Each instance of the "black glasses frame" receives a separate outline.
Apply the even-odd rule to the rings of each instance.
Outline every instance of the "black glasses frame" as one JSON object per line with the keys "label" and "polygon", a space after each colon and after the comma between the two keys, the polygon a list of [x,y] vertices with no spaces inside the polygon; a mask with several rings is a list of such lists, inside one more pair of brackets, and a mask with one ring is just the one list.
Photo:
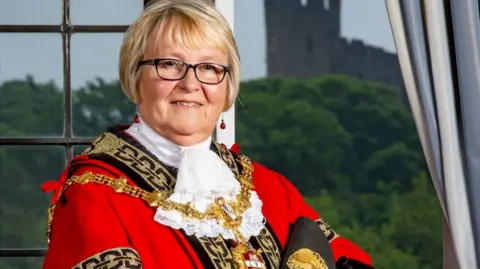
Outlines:
{"label": "black glasses frame", "polygon": [[[193,69],[196,79],[200,82],[204,84],[211,85],[216,85],[221,83],[225,78],[227,73],[231,72],[230,71],[229,67],[221,64],[210,62],[203,62],[195,64],[190,64],[178,59],[170,58],[157,58],[153,59],[143,60],[138,63],[138,67],[145,65],[154,65],[158,76],[162,79],[169,81],[176,81],[184,79],[190,69]],[[158,63],[166,60],[176,61],[182,63],[187,67],[183,75],[179,78],[175,79],[165,78],[161,76],[160,75],[158,71]],[[203,81],[198,77],[196,68],[200,65],[206,65],[204,64],[209,64],[223,67],[223,75],[221,79],[217,82],[216,83],[206,82]]]}

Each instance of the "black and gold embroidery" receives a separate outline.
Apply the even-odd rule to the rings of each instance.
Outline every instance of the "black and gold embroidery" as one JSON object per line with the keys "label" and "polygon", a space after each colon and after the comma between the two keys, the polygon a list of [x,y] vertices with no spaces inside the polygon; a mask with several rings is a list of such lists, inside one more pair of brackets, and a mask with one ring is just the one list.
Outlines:
{"label": "black and gold embroidery", "polygon": [[139,254],[135,250],[131,248],[115,248],[113,249],[109,249],[102,252],[94,255],[86,259],[75,266],[71,269],[100,269],[98,268],[107,269],[143,269],[141,262]]}
{"label": "black and gold embroidery", "polygon": [[221,146],[217,142],[213,141],[214,149],[220,157],[228,166],[232,171],[237,179],[239,178],[240,174],[237,163],[231,151],[226,148]]}
{"label": "black and gold embroidery", "polygon": [[314,221],[319,225],[319,226],[322,231],[323,231],[329,242],[333,241],[335,239],[340,236],[330,227],[330,226],[328,223],[323,220],[323,219],[320,218]]}
{"label": "black and gold embroidery", "polygon": [[205,265],[210,262],[213,268],[235,268],[236,266],[230,251],[230,247],[220,236],[215,238],[207,237],[201,237],[199,238],[195,237],[189,238],[197,241],[201,246],[204,253],[200,253],[200,258],[204,260],[203,263]]}
{"label": "black and gold embroidery", "polygon": [[104,154],[125,165],[137,174],[155,190],[162,191],[172,191],[175,181],[174,177],[165,167],[148,155],[136,147],[119,138],[112,133],[106,132],[99,137],[94,143],[81,154],[86,155]]}
{"label": "black and gold embroidery", "polygon": [[[158,190],[156,191],[173,191],[176,179],[176,172],[163,164],[152,154],[136,141],[129,138],[119,130],[111,129],[95,140],[89,148],[83,152],[83,155],[87,155],[91,158],[101,160],[124,169],[126,174],[130,176],[136,182],[139,187],[145,186],[152,189],[146,191]],[[214,269],[229,268],[235,268],[235,264],[230,249],[232,246],[225,241],[222,237],[212,238],[198,238],[195,236],[188,236],[182,231],[192,245],[204,264],[210,264]],[[275,236],[269,228],[265,228],[260,235],[251,239],[257,242],[263,251],[262,255],[264,260],[268,262],[272,268],[278,268],[280,264],[282,250],[279,243],[275,240]],[[211,148],[227,164],[234,174],[237,179],[239,179],[240,173],[239,164],[237,160],[237,156],[228,149],[213,141]]]}
{"label": "black and gold embroidery", "polygon": [[281,251],[279,246],[274,238],[275,235],[266,227],[260,233],[256,238],[262,250],[265,257],[272,267],[273,268],[279,268],[281,260]]}

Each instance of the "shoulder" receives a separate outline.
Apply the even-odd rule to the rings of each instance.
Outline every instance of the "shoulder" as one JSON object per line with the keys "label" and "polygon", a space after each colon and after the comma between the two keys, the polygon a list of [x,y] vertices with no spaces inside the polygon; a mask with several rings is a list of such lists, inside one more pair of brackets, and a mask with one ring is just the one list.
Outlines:
{"label": "shoulder", "polygon": [[303,196],[293,184],[284,176],[278,172],[268,168],[260,163],[252,162],[254,170],[252,178],[255,190],[264,203],[267,209],[276,210],[283,206],[293,220],[297,217],[302,216],[308,217],[314,219],[318,217],[317,213],[308,206],[305,202]]}
{"label": "shoulder", "polygon": [[118,169],[113,166],[101,161],[91,159],[87,156],[79,156],[72,159],[63,171],[57,181],[47,182],[42,187],[45,192],[53,191],[49,213],[52,222],[54,213],[63,210],[74,211],[79,212],[92,210],[88,207],[96,207],[108,204],[111,195],[113,194],[112,187],[107,184],[95,184],[93,179],[97,178],[98,183],[105,183],[107,180],[114,181],[125,178],[125,175]]}
{"label": "shoulder", "polygon": [[[61,175],[58,182],[60,190],[56,191],[49,210],[49,217],[47,223],[47,237],[49,241],[49,248],[45,259],[44,268],[76,268],[102,261],[105,256],[129,258],[132,263],[139,264],[138,252],[130,247],[123,223],[114,206],[118,199],[112,185],[104,184],[105,180],[119,181],[122,174],[115,168],[105,163],[78,156],[72,160]],[[100,184],[95,184],[94,178],[101,179]],[[73,265],[78,263],[77,267]]]}
{"label": "shoulder", "polygon": [[[81,190],[87,190],[92,195],[98,192],[104,192],[112,189],[106,184],[100,184],[105,182],[108,180],[112,180],[127,179],[126,175],[120,170],[114,166],[103,161],[89,158],[88,156],[78,156],[69,163],[60,177],[58,183],[61,185],[64,193],[58,193],[59,196],[65,193],[86,192]],[[102,180],[98,180],[98,184],[86,184],[89,183],[94,183],[93,178],[102,178]]]}
{"label": "shoulder", "polygon": [[113,210],[117,204],[121,203],[122,205],[131,204],[133,197],[117,195],[115,188],[119,187],[118,182],[122,183],[122,186],[130,185],[129,180],[122,172],[113,166],[101,161],[89,159],[87,156],[80,156],[73,159],[67,166],[53,188],[54,192],[48,213],[49,213],[47,224],[47,235],[50,239],[52,235],[52,229],[57,231],[63,226],[76,227],[77,230],[101,231],[96,220],[109,220],[110,222],[116,219],[115,214],[112,214]]}
{"label": "shoulder", "polygon": [[295,195],[300,195],[296,187],[284,176],[278,172],[271,169],[261,164],[256,162],[252,162],[252,167],[254,168],[253,175],[252,174],[254,184],[257,189],[261,189],[265,188],[273,190],[280,190],[287,193]]}

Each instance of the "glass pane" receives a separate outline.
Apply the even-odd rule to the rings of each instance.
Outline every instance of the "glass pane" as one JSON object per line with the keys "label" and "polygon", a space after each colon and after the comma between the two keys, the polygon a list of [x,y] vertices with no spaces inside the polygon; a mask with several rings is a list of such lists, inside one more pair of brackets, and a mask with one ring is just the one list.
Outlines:
{"label": "glass pane", "polygon": [[42,146],[1,146],[0,152],[0,248],[41,248],[47,246],[47,239],[45,233],[47,213],[51,195],[43,193],[40,187],[45,181],[52,180],[56,180],[65,166],[65,155],[62,147]]}
{"label": "glass pane", "polygon": [[73,156],[77,156],[81,154],[88,146],[89,145],[80,145],[78,146],[73,146],[72,148],[73,152]]}
{"label": "glass pane", "polygon": [[134,105],[126,98],[118,81],[118,56],[123,36],[123,34],[103,34],[76,34],[72,36],[71,60],[73,99],[72,105],[73,121],[73,132],[75,136],[96,136],[112,125],[130,123],[132,122],[135,110]]}
{"label": "glass pane", "polygon": [[62,40],[60,34],[46,34],[0,33],[0,136],[4,137],[37,136],[61,136],[64,130],[63,118],[64,110]]}
{"label": "glass pane", "polygon": [[18,0],[12,1],[2,0],[0,3],[0,25],[27,25],[31,24],[40,25],[57,25],[61,24],[62,18],[62,0]]}
{"label": "glass pane", "polygon": [[128,25],[132,23],[143,10],[143,0],[104,0],[100,1],[96,0],[71,0],[71,22],[75,25]]}
{"label": "glass pane", "polygon": [[42,257],[0,257],[0,268],[5,269],[37,269],[42,267],[43,262],[44,258]]}
{"label": "glass pane", "polygon": [[405,99],[405,91],[384,1],[329,0],[289,1],[235,1],[235,33],[242,61],[242,79],[240,95],[236,111],[236,136],[242,153],[287,177],[303,195],[305,199],[338,233],[351,240],[371,255],[376,268],[442,268],[442,213],[426,165],[411,112]]}

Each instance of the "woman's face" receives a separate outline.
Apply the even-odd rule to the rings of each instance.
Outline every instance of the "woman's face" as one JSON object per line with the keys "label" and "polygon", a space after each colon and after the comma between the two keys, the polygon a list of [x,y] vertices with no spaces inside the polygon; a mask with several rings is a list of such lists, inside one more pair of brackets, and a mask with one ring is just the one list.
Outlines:
{"label": "woman's face", "polygon": [[[227,76],[221,83],[214,85],[205,84],[198,81],[192,68],[189,69],[185,77],[181,80],[173,81],[165,80],[159,77],[154,66],[144,64],[139,84],[140,95],[139,110],[141,117],[147,124],[161,135],[177,144],[187,146],[202,142],[211,135],[216,125],[217,121],[225,106],[227,94]],[[172,44],[166,37],[160,37],[155,45],[156,36],[154,32],[150,37],[144,60],[163,58],[177,59],[189,64],[194,64],[206,62],[228,65],[228,56],[222,52],[211,48],[207,46],[196,49],[186,48],[178,44]],[[174,62],[169,62],[166,67],[171,66]]]}

